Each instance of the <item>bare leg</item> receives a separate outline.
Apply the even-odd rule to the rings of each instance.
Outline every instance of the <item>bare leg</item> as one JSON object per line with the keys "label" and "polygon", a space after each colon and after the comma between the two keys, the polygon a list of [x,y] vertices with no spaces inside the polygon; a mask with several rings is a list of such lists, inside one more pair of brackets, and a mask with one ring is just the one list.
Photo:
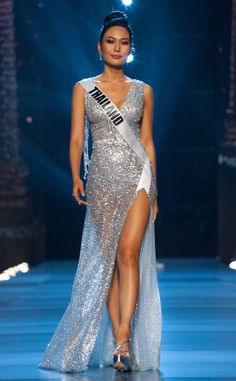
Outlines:
{"label": "bare leg", "polygon": [[119,297],[119,293],[118,272],[118,266],[116,261],[115,266],[112,278],[110,287],[107,300],[107,306],[110,317],[112,321],[113,329],[113,336],[116,337],[119,328],[120,318]]}
{"label": "bare leg", "polygon": [[[130,336],[130,324],[136,305],[139,288],[139,255],[142,242],[148,221],[150,212],[150,203],[146,191],[142,190],[134,200],[129,210],[123,227],[119,239],[117,251],[117,259],[118,275],[114,275],[109,294],[108,304],[113,326],[113,331],[117,342],[121,342]],[[123,345],[129,350],[129,344],[127,343]],[[117,330],[117,321],[119,321],[119,325]]]}

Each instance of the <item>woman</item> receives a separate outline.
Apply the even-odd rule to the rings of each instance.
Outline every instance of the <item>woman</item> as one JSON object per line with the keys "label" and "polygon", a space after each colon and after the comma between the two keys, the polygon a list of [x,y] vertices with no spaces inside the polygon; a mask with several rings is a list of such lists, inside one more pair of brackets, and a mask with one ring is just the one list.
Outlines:
{"label": "woman", "polygon": [[[157,192],[155,175],[156,171],[155,150],[152,137],[153,93],[151,87],[140,80],[130,78],[124,75],[123,68],[132,49],[133,34],[125,13],[118,11],[113,11],[105,17],[98,44],[99,58],[104,60],[104,70],[102,74],[81,80],[74,85],[72,97],[72,116],[70,146],[70,160],[73,179],[73,195],[78,204],[86,206],[86,212],[78,266],[74,281],[70,303],[53,337],[49,343],[40,367],[58,370],[64,372],[85,370],[89,366],[112,366],[121,371],[159,369],[162,322],[161,307],[156,272],[154,224],[158,211]],[[83,180],[79,177],[82,150],[84,154],[85,176],[89,165],[86,189],[86,201]],[[89,162],[87,147],[89,125],[93,140],[92,154]]]}

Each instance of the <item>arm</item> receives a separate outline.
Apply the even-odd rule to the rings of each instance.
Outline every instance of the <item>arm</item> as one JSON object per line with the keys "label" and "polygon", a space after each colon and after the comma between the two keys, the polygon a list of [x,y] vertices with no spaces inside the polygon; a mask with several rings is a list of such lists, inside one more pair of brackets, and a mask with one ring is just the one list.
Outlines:
{"label": "arm", "polygon": [[75,198],[80,205],[82,204],[87,205],[88,203],[80,199],[80,194],[85,195],[84,190],[84,186],[83,182],[80,177],[80,167],[83,147],[84,135],[85,108],[85,96],[84,91],[82,87],[79,83],[76,83],[73,88],[72,97],[71,122],[70,142],[69,147],[69,153],[70,163],[73,181],[73,194]]}
{"label": "arm", "polygon": [[[153,117],[154,101],[154,97],[152,87],[145,83],[144,88],[144,108],[141,126],[140,132],[140,136],[143,144],[148,154],[152,164],[153,174],[154,179],[157,190],[156,169],[156,155],[155,148],[153,140],[153,132],[152,134],[153,126]],[[157,197],[156,199],[154,209],[155,219],[158,212]]]}

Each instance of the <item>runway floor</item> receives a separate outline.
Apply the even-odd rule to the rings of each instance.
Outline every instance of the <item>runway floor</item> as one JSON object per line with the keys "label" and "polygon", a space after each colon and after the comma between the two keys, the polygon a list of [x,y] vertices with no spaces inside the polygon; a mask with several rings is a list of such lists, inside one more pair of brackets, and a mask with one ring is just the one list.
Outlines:
{"label": "runway floor", "polygon": [[113,381],[129,380],[148,381],[169,381],[212,380],[217,381],[236,380],[236,271],[230,270],[226,265],[215,259],[197,258],[199,259],[159,259],[158,263],[164,263],[164,268],[158,271],[158,278],[162,305],[163,323],[161,362],[160,372],[133,372],[123,375],[115,371],[112,367],[91,369],[85,372],[61,374],[56,372],[38,369],[38,365],[47,344],[69,302],[72,283],[77,265],[77,261],[48,261],[30,269],[28,273],[18,275],[8,281],[0,282],[0,380],[19,380],[30,381],[37,380],[88,381],[92,380]]}

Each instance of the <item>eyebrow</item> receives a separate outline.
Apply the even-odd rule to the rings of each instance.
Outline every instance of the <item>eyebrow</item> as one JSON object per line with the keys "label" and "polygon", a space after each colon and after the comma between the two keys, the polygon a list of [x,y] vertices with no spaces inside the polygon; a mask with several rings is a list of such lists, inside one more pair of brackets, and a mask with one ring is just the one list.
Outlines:
{"label": "eyebrow", "polygon": [[[112,38],[117,39],[115,37],[111,36],[106,36],[106,38]],[[125,40],[123,39],[128,40],[129,40],[128,36],[127,38],[122,38],[119,40]]]}

